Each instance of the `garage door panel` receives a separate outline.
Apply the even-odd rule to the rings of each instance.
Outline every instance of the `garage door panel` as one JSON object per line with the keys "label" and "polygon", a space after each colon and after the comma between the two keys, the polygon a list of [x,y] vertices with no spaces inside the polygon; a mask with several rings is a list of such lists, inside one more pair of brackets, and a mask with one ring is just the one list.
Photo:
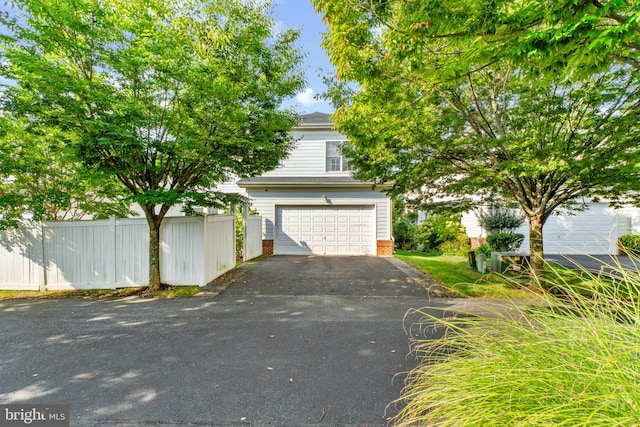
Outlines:
{"label": "garage door panel", "polygon": [[339,247],[338,246],[329,244],[324,246],[325,250],[329,253],[336,253],[339,251]]}
{"label": "garage door panel", "polygon": [[293,207],[284,206],[276,208],[276,223],[275,254],[303,254],[370,255],[375,254],[375,221],[373,206],[321,206]]}

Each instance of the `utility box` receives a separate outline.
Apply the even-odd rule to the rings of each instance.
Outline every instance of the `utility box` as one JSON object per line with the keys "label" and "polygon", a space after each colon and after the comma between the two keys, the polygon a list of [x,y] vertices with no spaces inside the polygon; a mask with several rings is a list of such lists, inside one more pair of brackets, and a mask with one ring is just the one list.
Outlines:
{"label": "utility box", "polygon": [[471,250],[468,251],[469,268],[474,269],[478,268],[477,267],[476,262],[476,256],[475,251]]}
{"label": "utility box", "polygon": [[509,268],[515,271],[520,271],[523,267],[529,263],[529,256],[525,254],[516,252],[492,252],[491,255],[490,268],[492,272],[504,273]]}
{"label": "utility box", "polygon": [[477,254],[477,271],[480,273],[485,274],[486,272],[486,254]]}

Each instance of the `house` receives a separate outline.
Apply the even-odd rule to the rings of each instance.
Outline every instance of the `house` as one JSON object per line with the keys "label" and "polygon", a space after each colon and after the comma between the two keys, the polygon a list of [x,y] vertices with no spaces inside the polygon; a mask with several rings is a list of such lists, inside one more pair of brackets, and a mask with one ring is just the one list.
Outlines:
{"label": "house", "polygon": [[300,117],[299,125],[292,134],[298,145],[277,169],[258,177],[244,179],[221,186],[222,191],[239,191],[250,198],[251,206],[263,217],[263,254],[288,255],[314,254],[319,255],[392,255],[393,249],[391,217],[392,213],[391,199],[378,189],[374,189],[372,183],[358,181],[352,177],[349,161],[340,154],[340,144],[346,140],[345,136],[334,130],[328,114],[312,113]]}
{"label": "house", "polygon": [[[550,216],[543,228],[543,240],[544,250],[546,254],[578,255],[582,254],[599,255],[616,255],[620,253],[618,239],[621,235],[640,232],[640,208],[629,205],[617,209],[611,208],[607,202],[587,202],[583,211],[570,212],[565,209],[558,209],[555,214]],[[466,212],[462,217],[462,222],[474,248],[486,239],[486,232],[479,224],[477,216],[472,212]],[[526,222],[516,232],[524,234],[525,238],[521,246],[522,252],[528,252],[529,243],[528,234],[528,226]]]}

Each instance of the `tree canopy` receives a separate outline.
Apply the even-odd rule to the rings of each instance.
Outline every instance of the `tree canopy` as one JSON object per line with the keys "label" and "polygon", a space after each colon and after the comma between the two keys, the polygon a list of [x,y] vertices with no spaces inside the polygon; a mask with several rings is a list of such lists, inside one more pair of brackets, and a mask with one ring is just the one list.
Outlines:
{"label": "tree canopy", "polygon": [[[339,2],[334,0],[314,0],[314,3],[325,16],[332,35],[326,43],[339,70],[347,75],[379,57],[394,57],[409,66],[428,68],[447,79],[465,74],[505,59],[515,60],[521,64],[532,62],[556,72],[566,72],[587,76],[595,70],[606,70],[612,63],[631,66],[636,72],[640,69],[640,8],[637,2],[625,0],[562,0],[558,1],[542,0],[454,0],[388,0],[382,1],[352,0]],[[419,63],[420,53],[426,50],[433,54],[428,63]],[[385,35],[385,44],[374,49],[374,41],[382,31]]]}
{"label": "tree canopy", "polygon": [[115,176],[127,192],[129,201],[138,203],[142,207],[150,227],[150,283],[153,288],[160,286],[158,237],[161,222],[171,206],[180,204],[186,207],[223,205],[228,196],[211,190],[231,176],[254,176],[276,167],[293,147],[289,132],[298,120],[294,112],[279,108],[284,99],[295,94],[304,84],[299,65],[301,54],[295,45],[298,34],[294,31],[275,32],[268,2],[246,2],[234,0],[14,0],[12,4],[16,13],[4,15],[0,20],[12,33],[2,37],[2,76],[14,83],[5,87],[3,109],[16,117],[28,117],[31,127],[50,128],[75,135],[67,141],[85,166]]}
{"label": "tree canopy", "polygon": [[[572,73],[572,62],[582,49],[595,49],[575,40],[550,38],[548,47],[523,48],[533,34],[551,33],[568,25],[570,14],[560,12],[571,5],[563,3],[555,16],[546,12],[547,2],[531,1],[516,5],[505,2],[434,2],[426,1],[344,2],[317,0],[329,28],[324,43],[336,65],[341,82],[334,82],[329,94],[337,108],[334,118],[337,127],[350,138],[344,151],[358,171],[355,176],[378,182],[393,182],[392,192],[411,195],[422,207],[440,205],[459,210],[496,196],[517,202],[526,215],[530,230],[530,248],[534,272],[541,278],[543,270],[542,226],[557,207],[601,195],[617,201],[639,188],[638,107],[640,89],[636,68],[616,56],[635,54],[625,46],[628,33],[619,33],[619,54],[591,62],[588,74]],[[638,12],[624,2],[611,2],[608,10],[628,15]],[[601,25],[615,26],[613,17],[602,17]],[[578,26],[573,34],[587,30]]]}
{"label": "tree canopy", "polygon": [[104,174],[83,164],[74,154],[73,150],[65,143],[71,135],[52,129],[37,129],[30,125],[26,117],[19,118],[6,116],[0,117],[0,223],[0,229],[16,226],[23,216],[30,215],[35,220],[57,220],[80,219],[90,215],[94,218],[102,218],[110,216],[126,216],[129,212],[129,207],[123,197],[123,189],[112,175]]}

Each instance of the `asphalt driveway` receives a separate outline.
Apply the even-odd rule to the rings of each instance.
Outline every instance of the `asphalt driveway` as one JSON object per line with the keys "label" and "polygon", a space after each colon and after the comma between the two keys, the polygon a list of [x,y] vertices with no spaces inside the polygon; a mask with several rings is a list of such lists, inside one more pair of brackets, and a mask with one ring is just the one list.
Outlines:
{"label": "asphalt driveway", "polygon": [[253,426],[382,426],[396,411],[387,404],[398,397],[404,377],[398,374],[412,367],[416,360],[408,354],[408,338],[403,329],[403,318],[409,309],[429,305],[435,315],[453,304],[450,300],[430,297],[426,289],[431,283],[399,260],[369,257],[269,257],[245,265],[217,281],[205,295],[188,299],[158,300],[140,298],[0,301],[0,403],[70,404],[72,426],[144,425]]}
{"label": "asphalt driveway", "polygon": [[640,264],[637,260],[626,255],[567,255],[549,254],[545,256],[545,261],[555,263],[573,269],[584,269],[596,274],[603,272],[617,276],[621,276],[620,269],[636,273],[640,272]]}

